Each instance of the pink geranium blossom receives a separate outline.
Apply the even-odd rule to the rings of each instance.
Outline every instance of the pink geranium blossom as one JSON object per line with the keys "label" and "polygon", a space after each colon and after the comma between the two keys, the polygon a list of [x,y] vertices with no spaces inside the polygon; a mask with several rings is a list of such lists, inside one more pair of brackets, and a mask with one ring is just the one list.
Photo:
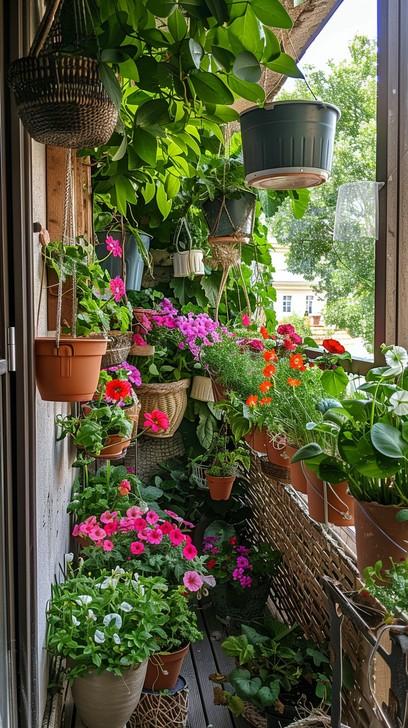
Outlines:
{"label": "pink geranium blossom", "polygon": [[114,546],[113,542],[107,539],[106,538],[103,542],[102,546],[104,551],[107,552],[109,552],[113,550]]}
{"label": "pink geranium blossom", "polygon": [[155,433],[168,430],[169,426],[169,419],[167,414],[160,410],[156,409],[147,414],[147,411],[144,415],[144,421],[143,425],[144,429],[148,429]]}
{"label": "pink geranium blossom", "polygon": [[171,531],[169,535],[169,539],[172,545],[174,546],[178,546],[182,544],[185,540],[185,537],[183,533],[177,528],[176,528]]}
{"label": "pink geranium blossom", "polygon": [[151,510],[147,512],[145,517],[148,524],[152,525],[156,524],[159,519],[159,518],[158,514],[154,511]]}
{"label": "pink geranium blossom", "polygon": [[134,555],[140,555],[144,552],[145,548],[144,544],[139,541],[135,541],[130,544],[130,552]]}
{"label": "pink geranium blossom", "polygon": [[193,544],[188,544],[184,547],[183,552],[184,559],[191,560],[196,559],[198,552],[196,548]]}
{"label": "pink geranium blossom", "polygon": [[138,346],[146,346],[147,342],[141,334],[137,333],[133,335],[133,343]]}
{"label": "pink geranium blossom", "polygon": [[106,524],[115,522],[117,518],[118,513],[116,512],[105,511],[105,512],[101,514],[100,519],[101,523]]}
{"label": "pink geranium blossom", "polygon": [[113,257],[122,257],[122,247],[120,242],[118,239],[114,239],[111,235],[108,235],[105,240],[106,248],[108,252],[112,254]]}
{"label": "pink geranium blossom", "polygon": [[131,490],[131,483],[126,478],[119,483],[118,488],[118,492],[120,496],[124,497],[128,495]]}
{"label": "pink geranium blossom", "polygon": [[250,326],[251,322],[251,320],[248,314],[243,314],[241,318],[242,325],[245,326]]}
{"label": "pink geranium blossom", "polygon": [[115,302],[119,302],[126,292],[126,290],[124,282],[120,276],[116,276],[115,278],[110,280],[109,286],[112,294],[114,298]]}
{"label": "pink geranium blossom", "polygon": [[95,526],[89,534],[89,536],[92,540],[96,542],[100,541],[105,538],[106,534],[105,530],[99,526]]}
{"label": "pink geranium blossom", "polygon": [[200,590],[203,585],[203,580],[201,576],[198,572],[194,571],[187,571],[183,577],[183,581],[184,585],[188,590],[192,592],[196,592]]}

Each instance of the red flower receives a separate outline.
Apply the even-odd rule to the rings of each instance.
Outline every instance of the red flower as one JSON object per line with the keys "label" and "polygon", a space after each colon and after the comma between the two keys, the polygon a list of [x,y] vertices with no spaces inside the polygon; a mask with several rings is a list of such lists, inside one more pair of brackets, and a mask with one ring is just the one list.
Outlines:
{"label": "red flower", "polygon": [[265,339],[269,339],[270,337],[270,335],[266,327],[265,326],[261,326],[260,329],[261,336]]}
{"label": "red flower", "polygon": [[126,478],[119,483],[118,488],[118,492],[120,496],[127,496],[131,490],[131,485],[130,483]]}
{"label": "red flower", "polygon": [[289,323],[285,324],[280,324],[277,328],[277,333],[280,335],[287,336],[291,336],[294,332],[295,334],[295,329],[293,325]]}
{"label": "red flower", "polygon": [[272,386],[271,382],[264,380],[259,386],[259,390],[264,394],[269,391],[269,390]]}
{"label": "red flower", "polygon": [[324,347],[329,353],[336,354],[340,354],[345,353],[346,350],[344,346],[338,341],[334,339],[326,339],[322,342]]}
{"label": "red flower", "polygon": [[287,382],[290,386],[295,387],[297,387],[301,385],[302,383],[300,379],[289,377],[287,380]]}
{"label": "red flower", "polygon": [[130,382],[126,380],[117,379],[107,382],[105,389],[105,399],[110,402],[120,402],[124,400],[131,395],[132,389]]}
{"label": "red flower", "polygon": [[241,318],[242,325],[248,327],[246,326],[250,326],[251,322],[251,320],[248,314],[243,314]]}
{"label": "red flower", "polygon": [[144,414],[144,421],[143,425],[144,429],[149,429],[153,432],[166,431],[169,427],[169,419],[167,414],[160,410],[156,409]]}
{"label": "red flower", "polygon": [[292,340],[290,337],[284,339],[283,344],[284,348],[288,351],[292,351],[296,349],[296,345]]}
{"label": "red flower", "polygon": [[237,537],[235,536],[229,538],[229,544],[233,546],[235,546],[237,543]]}
{"label": "red flower", "polygon": [[266,396],[267,397],[262,397],[260,400],[260,404],[262,405],[266,405],[271,403],[272,401],[272,397]]}
{"label": "red flower", "polygon": [[289,363],[291,368],[293,369],[302,370],[304,369],[304,362],[303,358],[301,354],[292,354],[289,359]]}
{"label": "red flower", "polygon": [[256,405],[258,401],[258,396],[256,395],[250,395],[246,400],[246,405],[250,407],[252,407]]}
{"label": "red flower", "polygon": [[272,349],[273,350],[268,350],[264,351],[263,356],[264,360],[267,362],[276,362],[278,359],[276,352]]}
{"label": "red flower", "polygon": [[265,366],[263,370],[263,375],[266,377],[272,377],[276,372],[276,366],[273,364],[269,364]]}
{"label": "red flower", "polygon": [[217,565],[217,563],[216,559],[209,559],[206,564],[207,568],[210,570],[214,569]]}

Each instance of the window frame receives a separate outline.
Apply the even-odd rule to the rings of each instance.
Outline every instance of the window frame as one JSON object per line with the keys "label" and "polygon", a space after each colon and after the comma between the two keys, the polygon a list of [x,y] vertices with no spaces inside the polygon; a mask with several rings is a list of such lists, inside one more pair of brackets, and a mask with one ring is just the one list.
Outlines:
{"label": "window frame", "polygon": [[[292,306],[293,296],[290,294],[283,294],[282,297],[282,313],[285,314],[291,314],[292,312]],[[288,302],[290,306],[290,310],[286,310],[285,307]]]}

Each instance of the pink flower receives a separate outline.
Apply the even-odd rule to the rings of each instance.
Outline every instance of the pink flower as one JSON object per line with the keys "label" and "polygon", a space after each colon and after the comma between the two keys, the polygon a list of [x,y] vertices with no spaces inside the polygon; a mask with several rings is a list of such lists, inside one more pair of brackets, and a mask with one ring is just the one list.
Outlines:
{"label": "pink flower", "polygon": [[194,571],[186,571],[183,577],[183,584],[188,590],[192,592],[196,592],[200,590],[204,583],[202,578],[198,572]]}
{"label": "pink flower", "polygon": [[135,519],[139,518],[141,516],[143,512],[141,508],[137,506],[131,506],[131,507],[127,509],[126,514],[128,518]]}
{"label": "pink flower", "polygon": [[178,528],[174,528],[173,531],[171,531],[169,535],[169,539],[172,545],[174,546],[178,546],[184,542],[185,541],[185,537],[183,533]]}
{"label": "pink flower", "polygon": [[105,511],[105,512],[101,514],[100,519],[101,523],[105,524],[112,523],[116,520],[118,513],[116,512]]}
{"label": "pink flower", "polygon": [[195,524],[194,524],[191,522],[187,521],[183,519],[182,522],[185,527],[191,529],[195,528]]}
{"label": "pink flower", "polygon": [[115,302],[119,302],[126,292],[126,290],[124,282],[120,276],[116,276],[115,278],[110,280],[109,286],[112,294],[114,298]]}
{"label": "pink flower", "polygon": [[263,351],[265,347],[263,343],[260,339],[251,339],[246,342],[247,346],[254,351]]}
{"label": "pink flower", "polygon": [[133,527],[133,521],[127,517],[122,517],[119,522],[119,530],[122,532],[129,532]]}
{"label": "pink flower", "polygon": [[119,525],[117,521],[113,521],[113,522],[105,524],[104,529],[106,533],[106,535],[110,536],[114,534],[118,531]]}
{"label": "pink flower", "polygon": [[113,542],[107,539],[103,541],[103,550],[106,552],[111,552],[114,547],[114,546]]}
{"label": "pink flower", "polygon": [[124,497],[128,495],[131,490],[131,485],[129,481],[130,480],[124,479],[119,483],[118,487],[118,491],[119,495]]}
{"label": "pink flower", "polygon": [[172,524],[168,521],[163,521],[160,525],[160,530],[162,531],[163,535],[168,535],[174,529],[174,525]]}
{"label": "pink flower", "polygon": [[295,333],[295,329],[293,325],[289,323],[287,324],[280,324],[277,328],[277,333],[283,336],[289,336]]}
{"label": "pink flower", "polygon": [[149,511],[148,511],[145,517],[148,524],[150,525],[154,525],[159,519],[159,517],[157,513],[151,510]]}
{"label": "pink flower", "polygon": [[248,314],[243,314],[241,318],[242,325],[245,326],[250,326],[251,322],[251,320]]}
{"label": "pink flower", "polygon": [[139,541],[135,541],[130,544],[130,552],[134,555],[140,555],[144,552],[145,548],[144,544]]}
{"label": "pink flower", "polygon": [[183,550],[183,554],[184,558],[188,560],[192,560],[196,558],[198,552],[196,548],[193,544],[187,544],[184,548]]}
{"label": "pink flower", "polygon": [[296,344],[289,338],[285,338],[283,342],[283,344],[284,348],[288,351],[292,351],[296,349]]}
{"label": "pink flower", "polygon": [[233,570],[232,575],[234,580],[239,580],[244,576],[244,572],[242,568],[237,568]]}
{"label": "pink flower", "polygon": [[137,531],[142,531],[146,528],[147,524],[145,520],[143,518],[139,517],[134,519],[133,524],[133,528]]}
{"label": "pink flower", "polygon": [[294,344],[301,344],[302,342],[302,337],[297,334],[298,333],[292,333],[290,337]]}
{"label": "pink flower", "polygon": [[237,567],[241,569],[245,569],[248,568],[249,564],[249,560],[244,556],[239,556],[237,559]]}
{"label": "pink flower", "polygon": [[240,581],[240,584],[242,588],[250,588],[252,584],[252,578],[249,576],[243,576]]}
{"label": "pink flower", "polygon": [[106,534],[105,530],[99,526],[95,526],[89,534],[89,536],[92,540],[96,542],[101,540],[105,538]]}
{"label": "pink flower", "polygon": [[133,343],[138,346],[144,346],[148,344],[141,334],[137,333],[133,335]]}
{"label": "pink flower", "polygon": [[72,535],[73,537],[77,537],[80,536],[81,533],[79,524],[76,524],[73,529],[72,531]]}
{"label": "pink flower", "polygon": [[145,528],[145,529],[138,531],[137,534],[138,539],[142,541],[147,541],[147,535],[149,532],[149,530]]}
{"label": "pink flower", "polygon": [[143,425],[144,429],[149,429],[153,432],[166,431],[169,427],[169,419],[166,413],[156,409],[147,414],[147,411],[144,415],[144,421]]}
{"label": "pink flower", "polygon": [[162,542],[163,536],[162,532],[159,528],[155,528],[155,529],[147,531],[146,538],[147,542],[154,545],[158,545]]}
{"label": "pink flower", "polygon": [[122,257],[122,247],[119,240],[115,239],[110,235],[108,235],[105,240],[106,248],[108,252],[112,253],[112,257]]}
{"label": "pink flower", "polygon": [[171,518],[175,520],[180,521],[182,520],[180,516],[171,510],[165,510],[164,512]]}

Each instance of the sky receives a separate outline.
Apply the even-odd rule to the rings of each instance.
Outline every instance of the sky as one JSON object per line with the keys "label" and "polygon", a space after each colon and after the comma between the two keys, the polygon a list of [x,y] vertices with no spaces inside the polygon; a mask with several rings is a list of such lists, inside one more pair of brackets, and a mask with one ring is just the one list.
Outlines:
{"label": "sky", "polygon": [[[377,32],[377,0],[343,0],[343,2],[305,53],[300,62],[300,67],[306,64],[313,65],[320,69],[324,70],[329,59],[339,61],[347,57],[348,44],[356,34],[364,34],[371,38],[376,38]],[[289,78],[284,87],[290,89],[295,83]]]}

